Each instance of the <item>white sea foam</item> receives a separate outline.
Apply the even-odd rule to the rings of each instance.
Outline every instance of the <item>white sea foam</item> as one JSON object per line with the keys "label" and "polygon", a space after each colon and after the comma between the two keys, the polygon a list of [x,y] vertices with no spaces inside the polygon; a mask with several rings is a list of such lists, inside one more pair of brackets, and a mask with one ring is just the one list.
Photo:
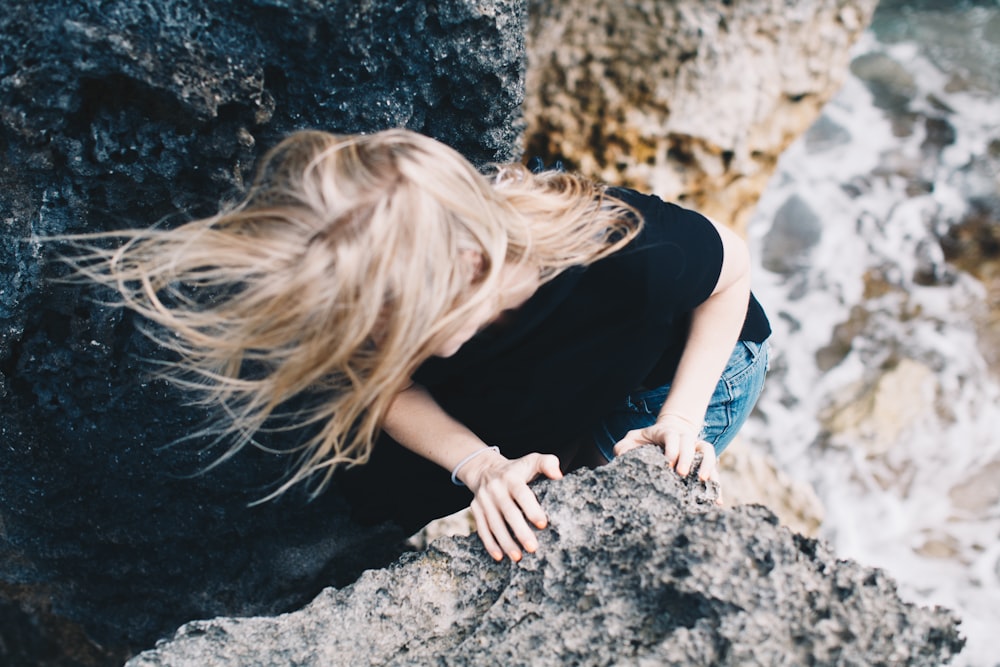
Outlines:
{"label": "white sea foam", "polygon": [[[884,45],[868,32],[855,53],[882,51],[913,74],[919,91],[909,109],[941,117],[940,101],[954,111],[945,116],[956,132],[955,141],[933,159],[920,149],[925,133],[918,123],[910,137],[895,138],[891,123],[862,82],[852,76],[823,114],[850,134],[849,142],[810,150],[802,139],[787,151],[749,229],[749,239],[758,259],[776,212],[792,194],[801,197],[822,220],[822,235],[801,271],[780,276],[757,266],[754,287],[774,325],[772,372],[757,412],[743,433],[751,441],[768,449],[787,473],[812,483],[826,506],[823,537],[832,541],[839,555],[887,570],[899,582],[902,595],[915,603],[944,605],[958,612],[969,644],[954,665],[1000,666],[1000,504],[964,510],[951,495],[991,461],[1000,461],[1000,386],[983,359],[971,312],[984,305],[984,288],[975,280],[944,265],[936,234],[964,216],[971,197],[1000,194],[996,174],[974,175],[961,171],[1000,136],[1000,99],[973,91],[948,92],[949,74],[938,69],[913,41]],[[873,443],[889,451],[872,455],[862,433],[827,433],[819,415],[860,383],[871,382],[881,364],[902,357],[932,370],[913,392],[924,408],[906,416],[892,443]],[[868,319],[844,360],[824,373],[817,366],[816,352],[830,343],[833,327],[850,319],[852,306],[863,308]],[[865,272],[876,268],[892,290],[865,298]],[[928,287],[913,280],[919,270],[940,272],[946,279]],[[907,191],[915,177],[934,183],[931,192]]]}

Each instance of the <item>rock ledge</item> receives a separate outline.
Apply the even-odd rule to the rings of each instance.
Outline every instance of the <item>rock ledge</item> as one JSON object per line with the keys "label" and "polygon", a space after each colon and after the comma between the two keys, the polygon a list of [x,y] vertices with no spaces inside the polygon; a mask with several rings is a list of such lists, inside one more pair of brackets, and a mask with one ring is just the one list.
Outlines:
{"label": "rock ledge", "polygon": [[791,533],[760,505],[724,510],[714,505],[715,490],[669,473],[655,448],[642,448],[599,470],[578,472],[557,483],[541,482],[535,488],[550,517],[550,528],[540,533],[541,548],[518,564],[491,562],[475,537],[438,539],[424,552],[408,554],[386,569],[366,572],[357,582],[341,590],[327,589],[301,611],[272,618],[222,618],[185,624],[173,638],[130,660],[128,667],[241,665],[496,665],[712,664],[717,665],[832,664],[943,665],[963,647],[956,620],[948,610],[920,608],[901,601],[892,580],[881,571],[836,558],[825,544]]}

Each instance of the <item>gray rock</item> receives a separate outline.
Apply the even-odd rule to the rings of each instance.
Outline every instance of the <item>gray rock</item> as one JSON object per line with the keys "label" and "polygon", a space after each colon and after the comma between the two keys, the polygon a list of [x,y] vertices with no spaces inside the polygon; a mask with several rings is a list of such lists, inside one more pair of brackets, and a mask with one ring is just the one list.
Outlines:
{"label": "gray rock", "polygon": [[[131,316],[100,305],[101,293],[49,281],[64,271],[37,236],[154,224],[209,212],[244,189],[258,155],[291,130],[308,127],[351,133],[406,125],[449,143],[478,163],[517,158],[524,68],[524,9],[521,0],[331,2],[271,0],[6,0],[0,15],[0,365],[0,582],[36,588],[52,601],[52,613],[84,622],[90,635],[103,643],[145,647],[186,620],[221,614],[271,613],[302,605],[328,584],[347,585],[365,568],[383,565],[399,555],[403,536],[394,526],[359,527],[336,491],[308,504],[301,493],[251,510],[247,503],[262,497],[284,473],[288,460],[248,451],[208,474],[196,475],[219,451],[205,452],[206,441],[167,445],[197,430],[208,415],[151,375],[142,358],[164,358],[138,333]],[[0,627],[0,663],[15,659],[4,653],[6,627]]]}
{"label": "gray rock", "polygon": [[912,75],[900,64],[884,53],[866,53],[855,58],[850,65],[851,72],[862,81],[872,94],[875,106],[893,113],[901,113],[907,111],[911,102],[918,92],[916,83]]}
{"label": "gray rock", "polygon": [[969,90],[994,94],[1000,93],[1000,78],[996,75],[1000,67],[1000,5],[991,0],[880,0],[871,27],[879,42],[889,45],[906,42],[917,46],[921,54],[950,76],[948,87],[953,90]]}
{"label": "gray rock", "polygon": [[822,235],[822,225],[819,217],[802,197],[792,194],[781,206],[775,214],[771,227],[763,237],[761,250],[763,267],[770,271],[782,274],[793,274],[806,266],[809,252],[816,246]]}
{"label": "gray rock", "polygon": [[821,114],[805,133],[804,138],[806,150],[811,154],[819,153],[840,146],[847,145],[852,138],[848,130],[834,121],[827,114]]}
{"label": "gray rock", "polygon": [[963,647],[955,618],[947,610],[919,608],[901,601],[891,580],[883,572],[836,558],[825,544],[789,532],[762,506],[744,506],[725,511],[714,504],[715,489],[671,473],[657,449],[647,446],[603,468],[576,473],[559,482],[541,482],[535,488],[550,518],[550,528],[540,532],[540,549],[517,564],[492,562],[475,537],[439,539],[424,553],[407,555],[386,569],[367,572],[354,584],[341,590],[327,589],[303,610],[273,618],[222,618],[185,624],[172,639],[132,659],[127,667],[184,667],[300,665],[740,665],[942,665]]}

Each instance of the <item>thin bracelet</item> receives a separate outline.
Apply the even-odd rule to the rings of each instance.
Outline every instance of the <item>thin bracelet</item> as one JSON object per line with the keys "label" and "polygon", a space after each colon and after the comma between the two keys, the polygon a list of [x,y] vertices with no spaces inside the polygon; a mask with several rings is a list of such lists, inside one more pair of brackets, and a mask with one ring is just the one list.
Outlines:
{"label": "thin bracelet", "polygon": [[457,475],[460,469],[467,463],[477,456],[487,451],[499,452],[499,446],[490,446],[478,450],[470,454],[461,460],[453,469],[451,473],[451,480],[454,485],[459,486],[466,486],[462,481],[458,480]]}
{"label": "thin bracelet", "polygon": [[698,424],[686,417],[678,413],[671,412],[667,412],[660,415],[657,417],[672,417],[684,422],[693,427],[699,430],[699,432],[703,431],[706,425],[705,421],[700,424]]}

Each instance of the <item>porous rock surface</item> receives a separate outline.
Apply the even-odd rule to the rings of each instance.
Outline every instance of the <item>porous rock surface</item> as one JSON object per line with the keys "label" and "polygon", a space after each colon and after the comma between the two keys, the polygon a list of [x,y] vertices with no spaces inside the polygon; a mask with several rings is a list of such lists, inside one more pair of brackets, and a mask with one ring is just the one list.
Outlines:
{"label": "porous rock surface", "polygon": [[[0,15],[0,581],[20,592],[15,605],[27,609],[32,599],[51,599],[51,614],[80,621],[100,644],[146,647],[187,620],[209,615],[277,612],[301,605],[330,583],[348,584],[365,568],[386,564],[400,553],[403,536],[390,527],[361,528],[336,492],[308,504],[302,494],[250,509],[284,473],[288,460],[248,451],[206,475],[195,475],[220,452],[201,453],[204,442],[167,446],[201,426],[206,414],[151,374],[141,359],[161,355],[137,332],[131,316],[100,305],[101,293],[48,280],[65,274],[39,236],[151,225],[167,215],[172,222],[212,211],[245,188],[258,155],[291,130],[307,127],[354,133],[402,125],[439,138],[479,163],[517,158],[524,69],[524,6],[517,0],[396,1],[179,0],[5,0]],[[33,658],[15,655],[15,625],[0,626],[0,664],[34,664]]]}
{"label": "porous rock surface", "polygon": [[775,168],[778,155],[816,119],[823,104],[840,88],[846,69],[849,49],[870,21],[878,0],[671,0],[530,0],[525,112],[528,152],[564,157],[567,164],[610,183],[628,185],[688,204],[721,222],[742,228]]}
{"label": "porous rock surface", "polygon": [[716,507],[716,490],[671,472],[657,449],[647,446],[601,469],[577,472],[560,481],[539,483],[535,489],[550,519],[550,528],[539,532],[540,549],[517,564],[492,562],[475,537],[437,539],[425,552],[405,556],[386,569],[366,572],[356,583],[340,590],[328,588],[303,610],[273,618],[220,618],[186,624],[172,639],[130,660],[127,667],[183,667],[299,665],[741,665],[944,665],[961,647],[954,617],[946,610],[915,607],[901,601],[891,580],[881,571],[837,559],[823,543],[789,532],[762,506]]}

